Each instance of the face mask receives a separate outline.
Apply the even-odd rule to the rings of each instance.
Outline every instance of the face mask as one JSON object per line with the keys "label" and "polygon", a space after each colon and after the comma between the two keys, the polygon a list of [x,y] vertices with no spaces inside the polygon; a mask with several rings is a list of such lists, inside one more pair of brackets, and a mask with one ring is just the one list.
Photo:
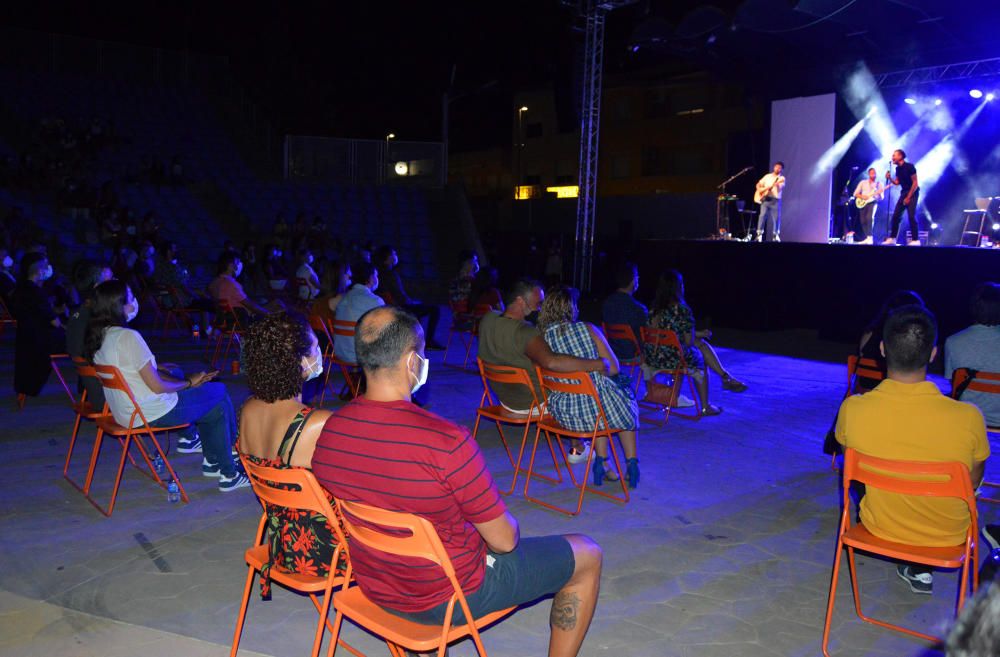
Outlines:
{"label": "face mask", "polygon": [[314,261],[314,256],[310,255],[309,255],[307,259],[307,263],[311,265]]}
{"label": "face mask", "polygon": [[243,267],[242,263],[238,263],[234,271],[234,277],[239,277],[243,269]]}
{"label": "face mask", "polygon": [[411,395],[416,393],[427,381],[429,370],[429,359],[424,358],[415,352],[412,354],[421,360],[419,375],[413,375],[408,368],[408,373],[417,380],[411,389]]}
{"label": "face mask", "polygon": [[310,381],[315,379],[321,375],[324,371],[322,358],[318,357],[313,363],[307,364],[306,369],[306,381]]}
{"label": "face mask", "polygon": [[5,268],[9,268],[13,266],[13,260],[9,255],[4,257],[3,262],[3,267]]}
{"label": "face mask", "polygon": [[132,322],[137,315],[139,311],[139,303],[137,299],[134,299],[131,306],[134,309],[130,311],[128,310],[129,306],[126,306],[126,323]]}
{"label": "face mask", "polygon": [[53,268],[49,264],[42,274],[42,280],[46,280],[50,279],[53,275]]}

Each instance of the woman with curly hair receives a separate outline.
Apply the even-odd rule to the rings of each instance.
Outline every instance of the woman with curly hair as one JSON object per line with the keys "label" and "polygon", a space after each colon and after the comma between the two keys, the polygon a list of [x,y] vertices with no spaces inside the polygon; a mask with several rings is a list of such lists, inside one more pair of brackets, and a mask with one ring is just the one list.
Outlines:
{"label": "woman with curly hair", "polygon": [[[539,327],[552,352],[567,354],[580,358],[604,358],[610,363],[609,375],[599,372],[589,372],[610,427],[620,430],[618,434],[626,459],[627,468],[626,475],[630,488],[635,488],[640,480],[636,445],[636,435],[638,428],[638,407],[634,395],[625,375],[619,373],[619,363],[602,332],[591,324],[578,321],[578,290],[565,286],[556,286],[548,291],[540,308]],[[560,425],[572,431],[591,431],[598,417],[597,404],[588,396],[553,392],[548,395],[547,410]],[[596,455],[592,468],[595,486],[601,485],[605,479],[616,481],[619,477],[608,464],[608,438],[602,437],[595,440],[594,448]]]}
{"label": "woman with curly hair", "polygon": [[[242,360],[251,396],[244,404],[240,413],[239,449],[243,457],[252,463],[275,468],[310,468],[316,442],[331,411],[313,409],[302,403],[302,383],[319,377],[323,370],[323,358],[315,335],[305,318],[295,313],[281,312],[268,315],[248,328],[242,350]],[[273,564],[284,571],[323,576],[328,574],[336,544],[334,533],[325,517],[296,510],[268,506],[267,511],[271,561],[262,571],[262,596],[269,595],[269,569]]]}
{"label": "woman with curly hair", "polygon": [[[714,349],[708,341],[712,334],[710,330],[696,330],[693,312],[684,300],[684,285],[682,275],[677,270],[666,270],[660,275],[647,326],[652,328],[672,330],[676,333],[682,348],[684,359],[691,373],[700,399],[702,416],[718,415],[723,410],[709,403],[708,368],[717,373],[722,379],[723,390],[743,393],[748,387],[733,377],[724,367]],[[680,355],[674,347],[644,344],[644,374],[651,375],[651,371],[676,369],[680,363]],[[648,388],[653,389],[656,384],[650,379]]]}

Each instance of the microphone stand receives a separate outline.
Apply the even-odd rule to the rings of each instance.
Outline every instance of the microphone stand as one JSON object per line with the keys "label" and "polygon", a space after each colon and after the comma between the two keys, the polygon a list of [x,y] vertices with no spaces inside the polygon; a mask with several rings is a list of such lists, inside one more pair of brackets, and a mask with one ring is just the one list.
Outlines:
{"label": "microphone stand", "polygon": [[722,219],[723,209],[728,201],[726,198],[726,186],[735,180],[753,169],[753,166],[748,166],[722,182],[716,187],[721,191],[717,200],[716,223],[715,239],[718,238],[722,229]]}

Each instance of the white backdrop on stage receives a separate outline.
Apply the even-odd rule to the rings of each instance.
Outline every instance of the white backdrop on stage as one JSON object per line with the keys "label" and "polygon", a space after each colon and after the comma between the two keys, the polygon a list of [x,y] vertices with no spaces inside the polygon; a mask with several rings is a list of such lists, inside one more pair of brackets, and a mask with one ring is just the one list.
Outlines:
{"label": "white backdrop on stage", "polygon": [[786,186],[783,191],[781,241],[827,243],[832,193],[832,180],[829,172],[812,181],[812,170],[820,159],[834,144],[836,94],[815,96],[785,99],[772,102],[771,121],[770,162],[783,161],[785,165]]}

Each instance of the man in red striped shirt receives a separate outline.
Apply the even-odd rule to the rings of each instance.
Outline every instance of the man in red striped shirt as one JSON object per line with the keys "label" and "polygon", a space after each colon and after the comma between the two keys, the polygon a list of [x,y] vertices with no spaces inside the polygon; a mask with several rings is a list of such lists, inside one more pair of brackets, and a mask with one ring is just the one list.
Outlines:
{"label": "man in red striped shirt", "polygon": [[[602,551],[594,541],[582,535],[549,536],[520,539],[518,523],[506,509],[480,451],[467,429],[411,404],[411,396],[426,380],[428,362],[424,355],[424,333],[417,318],[401,309],[389,306],[371,309],[358,322],[355,338],[356,356],[368,380],[367,392],[329,418],[317,444],[311,467],[319,482],[337,498],[421,516],[432,522],[451,560],[474,617],[555,594],[551,610],[549,656],[571,657],[577,654],[590,623],[599,591]],[[354,543],[350,551],[357,583],[372,601],[402,617],[425,624],[442,624],[452,588],[444,573],[426,561],[387,555]],[[460,606],[454,612],[454,624],[465,623]]]}

